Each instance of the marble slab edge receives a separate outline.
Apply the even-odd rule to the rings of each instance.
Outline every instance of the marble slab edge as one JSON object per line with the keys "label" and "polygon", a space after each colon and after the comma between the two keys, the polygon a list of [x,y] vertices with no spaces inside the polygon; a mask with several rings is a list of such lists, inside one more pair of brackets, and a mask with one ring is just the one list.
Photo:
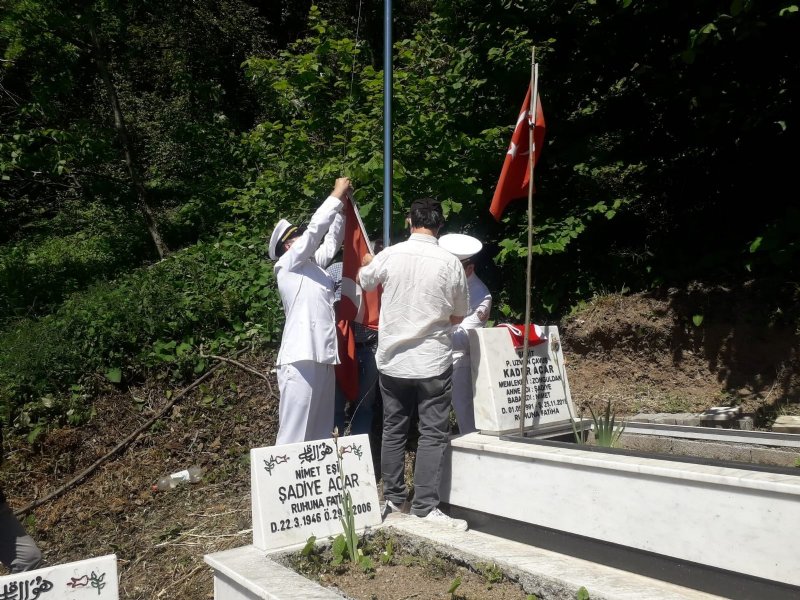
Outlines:
{"label": "marble slab edge", "polygon": [[579,588],[586,587],[592,600],[640,600],[650,598],[662,600],[709,600],[721,597],[554,552],[474,531],[461,532],[445,526],[426,523],[419,519],[396,513],[388,516],[384,523],[386,527],[408,537],[422,539],[425,545],[456,561],[474,565],[478,563],[494,563],[510,577],[523,584],[527,593],[534,593],[541,597],[557,599],[574,599]]}
{"label": "marble slab edge", "polygon": [[652,458],[618,455],[584,451],[579,448],[556,448],[502,440],[479,433],[473,433],[451,438],[450,443],[452,450],[463,450],[477,454],[486,453],[508,456],[512,458],[538,460],[573,465],[581,467],[621,471],[654,476],[758,490],[800,496],[800,476],[761,472],[713,465],[696,464]]}

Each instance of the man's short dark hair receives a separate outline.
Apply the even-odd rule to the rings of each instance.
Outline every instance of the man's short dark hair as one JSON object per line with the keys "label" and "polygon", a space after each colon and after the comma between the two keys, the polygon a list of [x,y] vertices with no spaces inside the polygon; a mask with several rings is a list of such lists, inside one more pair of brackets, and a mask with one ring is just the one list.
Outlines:
{"label": "man's short dark hair", "polygon": [[409,217],[413,228],[424,228],[432,230],[438,230],[444,223],[444,218],[440,202],[432,198],[421,198],[413,201],[409,212]]}

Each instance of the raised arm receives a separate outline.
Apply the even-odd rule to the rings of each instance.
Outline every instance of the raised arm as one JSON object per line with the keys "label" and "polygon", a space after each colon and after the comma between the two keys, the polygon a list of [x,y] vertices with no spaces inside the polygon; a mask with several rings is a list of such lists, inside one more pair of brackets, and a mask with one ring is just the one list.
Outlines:
{"label": "raised arm", "polygon": [[475,310],[465,317],[461,323],[454,326],[452,333],[452,337],[453,349],[464,352],[469,352],[469,343],[468,330],[482,327],[486,322],[491,311],[492,301],[492,295],[486,290],[483,298]]}
{"label": "raised arm", "polygon": [[322,244],[316,251],[314,255],[315,261],[320,267],[325,268],[330,264],[342,243],[344,234],[344,215],[340,212],[335,215],[334,220],[324,237]]}
{"label": "raised arm", "polygon": [[[323,239],[339,217],[339,230],[336,234],[341,238],[343,234],[340,212],[343,206],[341,199],[351,189],[349,178],[338,178],[332,193],[315,212],[310,221],[306,230],[291,246],[276,264],[276,269],[281,268],[293,270],[313,256],[316,258],[316,253]],[[327,260],[321,266],[326,266],[330,261],[335,253],[335,247],[333,252]],[[336,241],[331,239],[331,243]]]}

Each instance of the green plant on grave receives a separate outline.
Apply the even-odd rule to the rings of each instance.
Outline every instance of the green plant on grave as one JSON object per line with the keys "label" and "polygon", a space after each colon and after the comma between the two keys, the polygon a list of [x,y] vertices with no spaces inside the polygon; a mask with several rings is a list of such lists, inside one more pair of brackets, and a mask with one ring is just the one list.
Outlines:
{"label": "green plant on grave", "polygon": [[293,570],[300,574],[310,578],[318,578],[320,573],[325,571],[328,565],[328,561],[321,550],[316,544],[317,540],[316,536],[312,536],[308,537],[304,546],[298,554],[290,556],[288,560]]}
{"label": "green plant on grave", "polygon": [[585,587],[581,586],[578,590],[576,594],[576,600],[590,600],[590,596],[588,591]]}
{"label": "green plant on grave", "polygon": [[494,563],[477,563],[476,568],[489,586],[503,581],[504,575],[501,569]]}
{"label": "green plant on grave", "polygon": [[457,576],[451,583],[451,584],[446,592],[451,595],[451,598],[455,599],[455,592],[460,586],[462,582],[461,576]]}
{"label": "green plant on grave", "polygon": [[311,555],[315,548],[316,540],[316,536],[311,535],[307,540],[305,545],[301,551],[301,556],[307,557]]}
{"label": "green plant on grave", "polygon": [[341,491],[339,495],[342,513],[340,517],[343,533],[338,535],[333,541],[334,564],[340,564],[344,559],[345,552],[353,564],[357,564],[367,573],[374,571],[374,564],[370,557],[364,554],[359,547],[359,539],[355,524],[355,515],[351,495],[346,486],[346,479],[343,464],[343,450],[338,447],[338,428],[334,428],[333,439],[336,451],[339,483]]}
{"label": "green plant on grave", "polygon": [[331,548],[331,553],[333,557],[331,563],[332,566],[337,566],[343,563],[348,557],[348,553],[347,544],[345,540],[345,536],[343,534],[339,534],[333,541]]}
{"label": "green plant on grave", "polygon": [[394,555],[393,540],[389,538],[386,543],[385,549],[380,555],[380,560],[382,564],[387,565],[391,562]]}
{"label": "green plant on grave", "polygon": [[609,400],[606,405],[605,412],[598,416],[590,406],[590,411],[594,424],[594,429],[595,439],[598,446],[611,448],[617,445],[626,425],[624,421],[620,423],[615,423],[616,415],[611,413],[611,401]]}

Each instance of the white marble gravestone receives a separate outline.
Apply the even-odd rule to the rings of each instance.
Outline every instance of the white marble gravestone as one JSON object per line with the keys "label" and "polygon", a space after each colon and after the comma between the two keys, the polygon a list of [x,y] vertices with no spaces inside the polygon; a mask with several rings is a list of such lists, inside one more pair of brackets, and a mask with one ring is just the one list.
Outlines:
{"label": "white marble gravestone", "polygon": [[117,566],[116,555],[107,555],[100,557],[47,567],[22,573],[0,577],[0,600],[82,600],[86,599],[111,600],[119,600]]}
{"label": "white marble gravestone", "polygon": [[251,449],[251,478],[253,525],[253,546],[265,551],[303,543],[311,536],[320,537],[341,534],[342,494],[343,488],[351,493],[357,530],[381,523],[376,484],[368,436],[363,434],[338,438],[338,446],[342,454],[344,480],[340,477],[334,440],[329,439],[255,449]]}
{"label": "white marble gravestone", "polygon": [[[475,424],[477,429],[483,433],[494,434],[518,431],[520,427],[522,366],[522,349],[515,350],[509,333],[505,327],[473,329],[469,331],[472,371]],[[526,430],[548,428],[561,424],[568,425],[575,413],[570,394],[558,330],[554,325],[541,328],[546,341],[529,347],[529,368],[525,426]]]}

